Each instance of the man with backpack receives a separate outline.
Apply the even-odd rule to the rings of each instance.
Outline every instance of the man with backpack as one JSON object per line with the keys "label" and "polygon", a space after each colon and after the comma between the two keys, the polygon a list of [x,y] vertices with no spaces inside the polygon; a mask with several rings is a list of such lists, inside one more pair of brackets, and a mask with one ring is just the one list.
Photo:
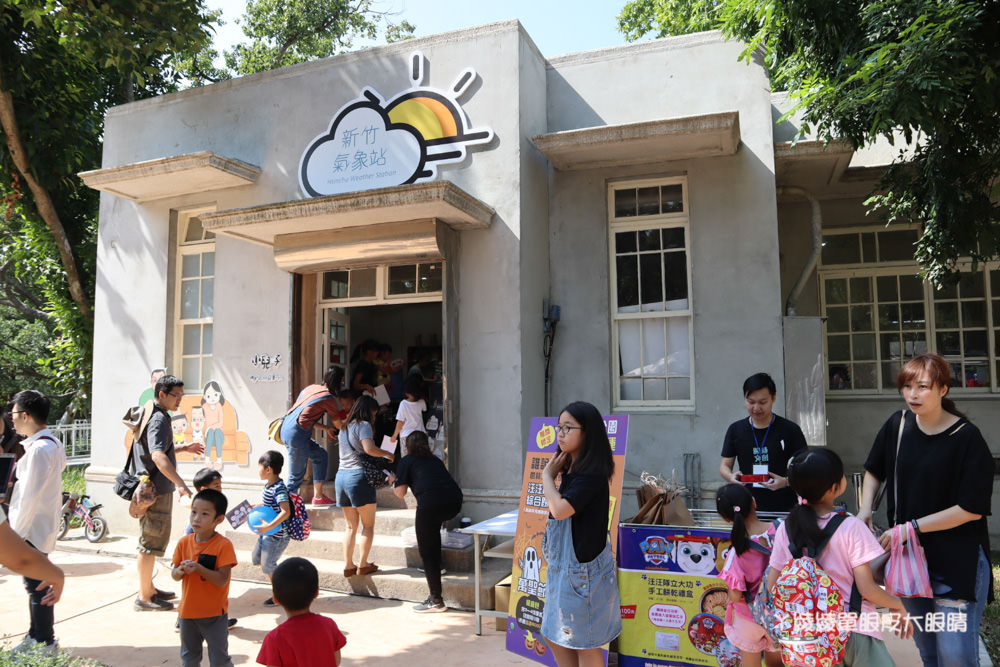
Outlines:
{"label": "man with backpack", "polygon": [[173,496],[175,489],[181,497],[193,495],[176,468],[176,451],[184,451],[200,454],[204,453],[204,446],[201,442],[175,447],[169,411],[177,411],[184,394],[184,382],[172,375],[164,375],[156,381],[152,413],[145,427],[139,435],[133,447],[130,468],[138,474],[146,473],[155,487],[157,498],[140,519],[140,535],[138,545],[137,567],[139,582],[139,593],[132,607],[137,611],[172,610],[174,593],[157,589],[152,581],[156,558],[164,556],[170,538]]}

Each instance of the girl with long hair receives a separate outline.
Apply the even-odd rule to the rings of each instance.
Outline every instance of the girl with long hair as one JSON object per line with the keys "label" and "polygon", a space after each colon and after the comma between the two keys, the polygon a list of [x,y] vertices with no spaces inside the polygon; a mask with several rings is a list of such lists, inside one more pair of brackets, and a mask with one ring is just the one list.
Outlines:
{"label": "girl with long hair", "polygon": [[[550,514],[542,544],[548,568],[546,596],[541,629],[559,667],[595,667],[604,665],[602,647],[621,632],[620,604],[615,567],[607,531],[610,498],[609,481],[614,470],[614,459],[602,416],[595,406],[585,402],[573,402],[561,411],[556,429],[558,434],[558,450],[543,470],[543,488]],[[561,483],[556,487],[556,478],[561,476]]]}
{"label": "girl with long hair", "polygon": [[[923,620],[931,615],[944,619],[944,631],[928,632],[926,627],[917,627],[914,638],[924,665],[979,665],[979,628],[985,605],[992,597],[992,575],[987,517],[991,511],[994,464],[992,454],[979,429],[969,421],[947,396],[951,383],[951,366],[937,354],[918,355],[904,365],[897,376],[897,385],[907,409],[892,415],[878,433],[868,457],[859,518],[872,525],[872,508],[880,483],[885,483],[889,524],[897,527],[909,521],[918,535],[926,557],[934,598],[910,598],[903,601],[908,613]],[[891,545],[891,530],[878,538],[887,552]]]}

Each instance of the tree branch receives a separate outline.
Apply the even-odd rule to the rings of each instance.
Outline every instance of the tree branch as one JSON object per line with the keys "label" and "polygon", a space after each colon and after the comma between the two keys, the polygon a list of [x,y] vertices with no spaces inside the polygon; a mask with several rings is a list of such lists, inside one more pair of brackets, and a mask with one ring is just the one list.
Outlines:
{"label": "tree branch", "polygon": [[14,165],[25,180],[33,196],[36,208],[52,235],[58,249],[67,278],[70,293],[81,312],[88,320],[92,318],[92,313],[66,233],[49,193],[35,178],[21,139],[20,130],[15,114],[12,94],[3,88],[3,79],[0,73],[0,127],[3,131],[8,151]]}

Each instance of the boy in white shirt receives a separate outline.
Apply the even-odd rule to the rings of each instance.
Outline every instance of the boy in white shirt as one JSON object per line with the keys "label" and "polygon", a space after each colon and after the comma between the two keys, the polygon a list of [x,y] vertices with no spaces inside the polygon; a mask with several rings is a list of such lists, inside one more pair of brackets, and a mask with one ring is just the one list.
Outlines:
{"label": "boy in white shirt", "polygon": [[[18,483],[15,487],[11,503],[9,520],[12,529],[29,544],[44,554],[50,553],[55,547],[62,506],[61,474],[67,463],[63,444],[51,434],[46,425],[50,409],[50,402],[42,393],[27,389],[14,396],[10,413],[16,432],[23,436],[24,456],[18,461]],[[42,582],[25,576],[24,581],[30,600],[30,630],[18,649],[26,650],[36,643],[55,648],[54,625],[54,606],[43,604],[46,591],[38,589]]]}

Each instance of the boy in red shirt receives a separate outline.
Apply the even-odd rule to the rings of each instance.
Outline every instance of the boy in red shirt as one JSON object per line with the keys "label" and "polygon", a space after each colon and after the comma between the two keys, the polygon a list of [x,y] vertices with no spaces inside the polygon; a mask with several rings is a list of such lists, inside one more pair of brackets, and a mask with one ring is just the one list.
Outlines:
{"label": "boy in red shirt", "polygon": [[231,570],[237,562],[232,542],[214,530],[225,517],[228,499],[219,491],[207,487],[196,494],[192,500],[190,522],[193,533],[180,538],[174,553],[171,576],[176,581],[182,581],[182,599],[179,607],[182,663],[184,667],[200,666],[203,640],[207,644],[211,667],[232,667],[233,663],[228,653],[228,596]]}
{"label": "boy in red shirt", "polygon": [[285,560],[277,566],[272,578],[273,599],[284,608],[287,615],[286,621],[270,632],[264,639],[262,647],[257,657],[257,663],[271,667],[326,667],[340,665],[341,649],[346,643],[346,639],[332,619],[310,612],[310,605],[318,595],[318,572],[314,565],[306,559],[294,557]]}

